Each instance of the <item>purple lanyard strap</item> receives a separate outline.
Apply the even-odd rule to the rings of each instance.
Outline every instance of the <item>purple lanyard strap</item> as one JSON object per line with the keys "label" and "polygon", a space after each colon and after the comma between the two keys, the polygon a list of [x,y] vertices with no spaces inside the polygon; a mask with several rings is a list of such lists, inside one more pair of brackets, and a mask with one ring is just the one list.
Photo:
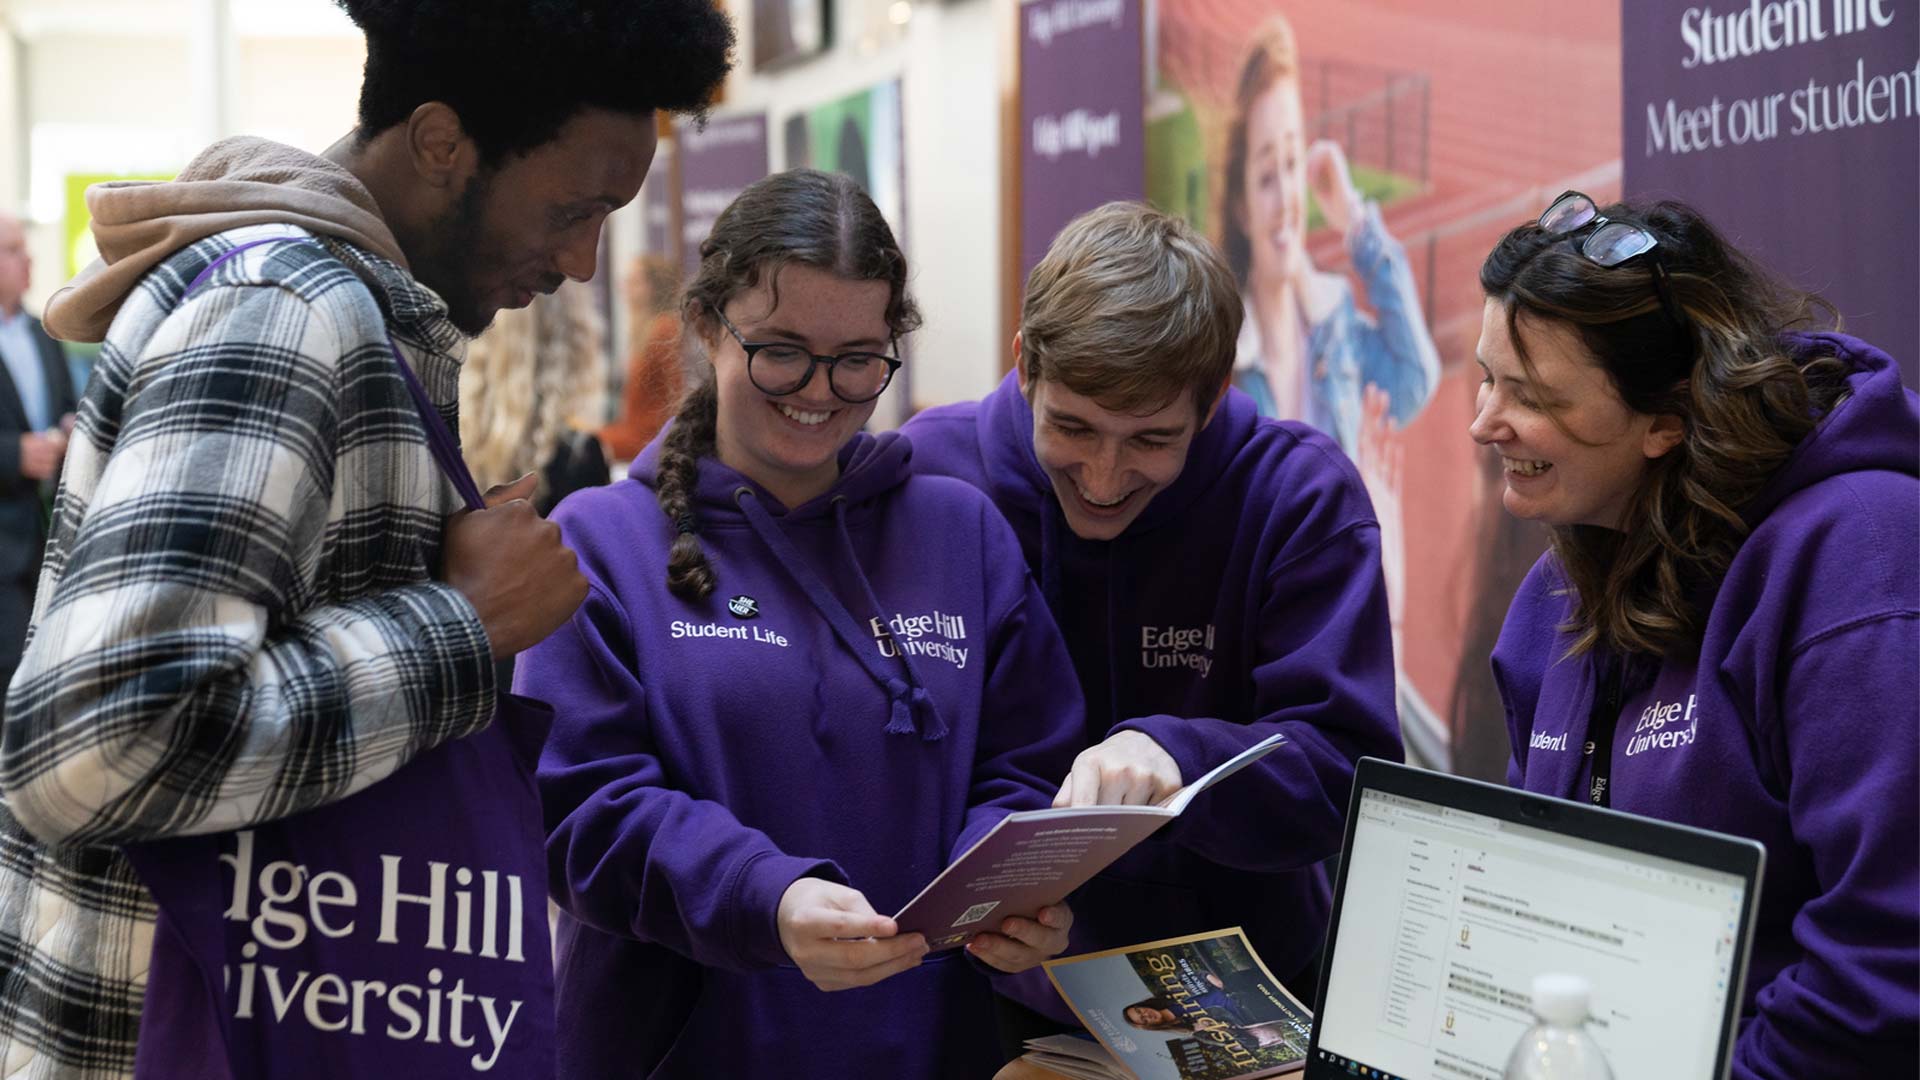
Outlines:
{"label": "purple lanyard strap", "polygon": [[[484,500],[470,471],[465,464],[451,431],[407,362],[392,335],[387,333],[387,343],[427,433],[430,451],[443,472],[453,484],[469,510],[485,509]],[[205,267],[189,284],[182,299],[191,294],[212,275],[218,267],[248,249],[274,243],[315,243],[311,240],[287,237],[271,237],[240,244],[228,250]]]}

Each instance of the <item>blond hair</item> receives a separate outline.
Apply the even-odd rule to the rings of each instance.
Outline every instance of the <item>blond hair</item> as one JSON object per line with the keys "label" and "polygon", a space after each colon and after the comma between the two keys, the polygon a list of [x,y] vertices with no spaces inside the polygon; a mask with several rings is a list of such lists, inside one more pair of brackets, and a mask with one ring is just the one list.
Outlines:
{"label": "blond hair", "polygon": [[1244,309],[1230,271],[1212,245],[1179,218],[1139,203],[1113,202],[1079,216],[1063,229],[1028,279],[1020,328],[1029,391],[1036,380],[1049,379],[1116,412],[1145,413],[1161,409],[1185,391],[1204,415],[1232,372]]}
{"label": "blond hair", "polygon": [[606,363],[602,343],[602,323],[587,287],[570,282],[553,294],[538,296],[528,308],[502,311],[488,330],[470,344],[460,386],[462,452],[481,487],[509,482],[542,466],[567,430],[597,428],[603,409]]}

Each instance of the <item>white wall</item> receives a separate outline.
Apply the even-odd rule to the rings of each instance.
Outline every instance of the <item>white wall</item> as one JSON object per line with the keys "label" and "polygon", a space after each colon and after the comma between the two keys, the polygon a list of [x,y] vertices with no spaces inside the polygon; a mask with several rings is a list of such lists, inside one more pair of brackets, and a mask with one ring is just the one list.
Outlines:
{"label": "white wall", "polygon": [[[29,304],[37,309],[63,280],[67,258],[62,250],[65,175],[77,172],[175,172],[205,145],[208,133],[203,101],[196,96],[197,66],[206,54],[186,36],[195,24],[180,18],[164,25],[138,25],[122,35],[111,22],[23,24],[35,34],[24,38],[18,51],[24,132],[7,132],[16,111],[6,107],[12,94],[0,87],[0,147],[9,148],[0,164],[0,198],[28,212],[35,269]],[[363,40],[341,19],[345,34],[301,27],[293,36],[239,36],[235,43],[224,134],[258,134],[312,150],[321,150],[353,127],[364,52]],[[25,190],[8,192],[15,175],[25,178]],[[13,86],[0,59],[0,79]]]}
{"label": "white wall", "polygon": [[901,79],[906,183],[906,233],[913,291],[926,320],[912,347],[914,405],[926,406],[985,394],[996,382],[1008,343],[1000,341],[1000,222],[999,47],[1010,35],[1001,23],[1005,10],[991,0],[924,0],[913,4],[911,21],[897,28],[886,18],[890,3],[848,0],[837,7],[833,42],[827,54],[767,74],[751,72],[750,5],[746,0],[728,0],[741,35],[741,67],[730,84],[726,110],[767,108],[776,166],[780,165],[779,133],[787,116],[893,78]]}
{"label": "white wall", "polygon": [[10,25],[0,24],[0,148],[8,148],[6,152],[0,152],[0,209],[17,214],[24,210],[25,160],[15,149],[23,145],[20,85],[22,70],[17,57],[19,42]]}
{"label": "white wall", "polygon": [[267,135],[317,153],[354,129],[365,58],[364,39],[356,33],[346,37],[240,38],[232,115],[236,133]]}
{"label": "white wall", "polygon": [[1004,8],[987,0],[966,0],[960,3],[918,5],[912,24],[918,48],[905,73],[904,106],[907,122],[907,191],[917,293],[928,320],[921,341],[922,372],[914,387],[917,406],[982,396],[996,384],[1010,344],[1001,339],[1002,262],[1000,248],[1001,225],[1000,46],[1009,36],[999,17]]}
{"label": "white wall", "polygon": [[[15,147],[24,152],[26,189],[20,193],[29,220],[28,237],[34,273],[27,306],[37,311],[65,278],[67,261],[63,248],[64,178],[70,172],[133,172],[178,167],[173,160],[185,143],[186,105],[184,47],[156,48],[151,40],[135,37],[59,33],[25,39],[19,53],[25,129]],[[165,94],[157,88],[170,85],[182,88],[178,94]]]}
{"label": "white wall", "polygon": [[189,126],[192,117],[187,40],[103,34],[60,33],[29,39],[27,49],[27,93],[31,118],[35,123],[56,122],[156,128]]}

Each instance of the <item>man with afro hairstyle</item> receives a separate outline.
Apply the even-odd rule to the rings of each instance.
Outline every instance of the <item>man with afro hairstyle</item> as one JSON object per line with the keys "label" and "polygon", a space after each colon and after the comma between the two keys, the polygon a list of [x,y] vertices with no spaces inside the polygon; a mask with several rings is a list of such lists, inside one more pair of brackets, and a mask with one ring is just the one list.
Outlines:
{"label": "man with afro hairstyle", "polygon": [[[494,742],[524,756],[541,732],[495,723],[495,665],[568,620],[586,593],[572,553],[526,503],[534,477],[494,490],[470,513],[433,456],[432,414],[453,430],[464,344],[500,311],[593,273],[602,222],[635,196],[652,162],[659,112],[702,113],[731,66],[732,27],[710,0],[340,0],[368,40],[357,128],[319,156],[252,137],[216,142],[171,182],[98,185],[87,194],[101,257],[48,303],[46,324],[55,337],[104,343],[94,385],[79,413],[37,596],[34,627],[0,722],[0,1072],[10,1077],[108,1079],[140,1075],[250,1075],[238,1028],[332,1032],[339,976],[315,971],[301,989],[289,945],[444,948],[421,928],[445,913],[454,943],[394,986],[353,971],[353,1030],[336,1036],[385,1055],[374,1073],[421,1077],[412,1054],[432,1042],[450,1071],[532,1076],[541,1070],[499,1055],[516,1018],[453,976],[469,953],[496,958],[496,906],[510,908],[486,857],[534,868],[512,908],[530,911],[519,1031],[552,1037],[538,818],[505,783],[488,788],[447,761],[504,761]],[[213,943],[230,925],[233,972],[189,948],[193,931],[159,885],[170,858],[213,894]],[[302,844],[304,837],[346,866],[400,851],[402,882],[352,882]],[[406,989],[431,1017],[426,1039],[403,1042]],[[318,1056],[272,1075],[350,1075]],[[259,991],[277,963],[298,1004]],[[181,962],[190,960],[205,994],[178,992]],[[368,829],[313,831],[342,812]]]}

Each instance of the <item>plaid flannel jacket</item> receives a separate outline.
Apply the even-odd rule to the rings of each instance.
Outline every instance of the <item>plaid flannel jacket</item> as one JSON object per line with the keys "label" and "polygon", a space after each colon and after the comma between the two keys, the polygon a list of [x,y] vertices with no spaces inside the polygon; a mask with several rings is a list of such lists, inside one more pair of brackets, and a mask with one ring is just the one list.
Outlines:
{"label": "plaid flannel jacket", "polygon": [[[0,1080],[121,1078],[131,1074],[156,910],[117,844],[241,828],[338,800],[382,779],[426,749],[482,728],[492,715],[495,682],[488,641],[471,604],[435,578],[445,518],[460,504],[438,469],[386,341],[390,331],[451,424],[464,339],[446,318],[444,304],[398,266],[355,247],[277,224],[235,229],[184,248],[142,279],[113,323],[74,433],[38,593],[34,631],[6,701],[0,751]],[[275,234],[308,239],[241,252],[183,302],[186,285],[225,250]]]}

